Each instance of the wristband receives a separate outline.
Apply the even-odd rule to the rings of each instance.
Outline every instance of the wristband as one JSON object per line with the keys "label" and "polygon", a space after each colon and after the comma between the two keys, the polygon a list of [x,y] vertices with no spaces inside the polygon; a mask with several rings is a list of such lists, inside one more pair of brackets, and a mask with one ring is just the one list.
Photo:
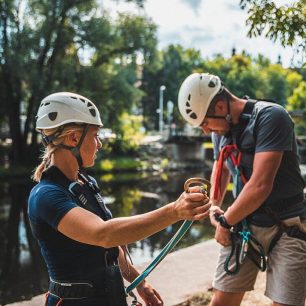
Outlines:
{"label": "wristband", "polygon": [[232,227],[233,226],[229,224],[225,218],[224,215],[220,215],[217,220],[220,224],[221,226],[227,229],[231,229]]}

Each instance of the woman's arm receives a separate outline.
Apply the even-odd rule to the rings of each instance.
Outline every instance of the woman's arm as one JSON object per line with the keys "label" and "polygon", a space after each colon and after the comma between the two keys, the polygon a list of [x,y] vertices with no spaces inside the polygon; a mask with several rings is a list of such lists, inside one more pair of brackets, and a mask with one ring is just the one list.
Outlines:
{"label": "woman's arm", "polygon": [[155,233],[180,220],[186,219],[191,220],[200,220],[208,216],[210,204],[205,204],[209,201],[203,194],[198,192],[186,193],[184,192],[177,200],[153,211],[144,214],[127,217],[116,218],[104,221],[99,217],[92,213],[80,207],[73,208],[65,214],[59,223],[57,229],[66,236],[72,239],[80,242],[109,248],[112,247],[131,243],[145,238]]}

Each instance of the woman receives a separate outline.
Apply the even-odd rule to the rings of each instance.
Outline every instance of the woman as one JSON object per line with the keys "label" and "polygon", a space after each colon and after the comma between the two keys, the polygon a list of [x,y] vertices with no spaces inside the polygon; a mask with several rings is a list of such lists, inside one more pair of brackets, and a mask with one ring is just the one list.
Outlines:
{"label": "woman", "polygon": [[[42,162],[35,170],[34,179],[38,183],[31,191],[28,209],[32,230],[40,245],[42,254],[45,260],[50,278],[50,285],[45,305],[58,305],[127,306],[122,275],[129,283],[139,275],[135,268],[124,260],[124,252],[121,246],[144,238],[155,233],[180,220],[199,220],[208,216],[208,199],[195,187],[191,193],[183,193],[177,200],[149,213],[129,217],[112,219],[111,213],[105,206],[95,180],[86,174],[83,169],[94,165],[97,152],[102,146],[98,136],[102,124],[99,112],[95,105],[85,97],[71,93],[55,93],[42,100],[37,116],[36,128],[41,134],[45,149]],[[163,305],[161,296],[144,280],[136,290],[147,305]]]}

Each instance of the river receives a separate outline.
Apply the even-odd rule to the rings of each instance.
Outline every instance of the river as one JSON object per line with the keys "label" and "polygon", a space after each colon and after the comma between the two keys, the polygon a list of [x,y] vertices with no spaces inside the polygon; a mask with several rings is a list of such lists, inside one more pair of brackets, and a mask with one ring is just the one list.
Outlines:
{"label": "river", "polygon": [[[10,303],[26,299],[46,291],[48,283],[47,272],[38,247],[35,240],[33,239],[26,214],[27,208],[27,196],[34,185],[29,178],[14,179],[0,182],[0,258],[0,304],[4,305]],[[209,178],[210,169],[197,171],[162,173],[128,173],[95,175],[107,204],[114,216],[128,216],[148,212],[176,199],[183,190],[184,183],[187,178],[196,176]],[[182,223],[178,223],[142,241],[128,245],[134,264],[151,261],[174,234]],[[195,222],[189,231],[176,247],[176,249],[185,247],[213,237],[213,230],[207,220],[200,222]]]}

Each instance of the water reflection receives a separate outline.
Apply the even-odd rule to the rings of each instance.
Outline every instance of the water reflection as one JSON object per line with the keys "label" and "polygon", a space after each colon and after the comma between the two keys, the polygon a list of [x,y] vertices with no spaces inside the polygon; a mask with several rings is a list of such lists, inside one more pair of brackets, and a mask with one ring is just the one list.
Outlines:
{"label": "water reflection", "polygon": [[1,198],[0,207],[0,216],[1,220],[0,225],[0,264],[0,304],[6,304],[18,300],[30,298],[32,296],[40,293],[46,288],[47,280],[46,270],[39,251],[38,246],[31,233],[27,216],[26,218],[27,202],[27,197],[32,186],[31,181],[22,180],[20,181],[14,181],[6,182],[0,185],[0,194]]}
{"label": "water reflection", "polygon": [[[37,244],[31,233],[30,226],[26,214],[28,194],[33,185],[28,179],[23,180],[4,182],[0,184],[0,263],[0,304],[5,304],[29,298],[46,291],[48,282],[47,272]],[[114,216],[126,216],[148,212],[174,200],[180,195],[183,190],[184,181],[191,176],[209,177],[209,173],[183,173],[175,172],[170,174],[151,174],[141,173],[109,174],[96,177],[108,204]],[[138,264],[150,260],[158,254],[161,249],[170,239],[182,223],[178,223],[142,241],[133,244],[129,246],[134,263]],[[203,222],[196,222],[176,247],[182,248],[212,237],[213,231],[207,220]]]}

